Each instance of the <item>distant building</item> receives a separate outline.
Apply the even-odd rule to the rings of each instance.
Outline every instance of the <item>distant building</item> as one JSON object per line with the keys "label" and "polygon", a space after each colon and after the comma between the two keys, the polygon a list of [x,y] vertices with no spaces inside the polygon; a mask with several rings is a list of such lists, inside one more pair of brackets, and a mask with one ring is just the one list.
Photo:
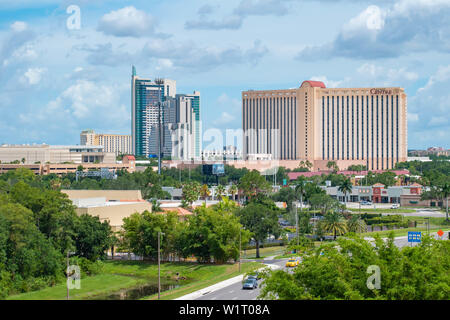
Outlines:
{"label": "distant building", "polygon": [[201,155],[201,134],[200,111],[200,94],[197,90],[192,94],[176,94],[176,81],[168,79],[157,79],[153,80],[141,78],[136,75],[136,71],[133,66],[132,74],[132,153],[139,156],[158,157],[159,149],[161,143],[161,156],[179,160],[199,159]]}
{"label": "distant building", "polygon": [[370,170],[382,170],[394,168],[396,163],[407,161],[407,96],[403,88],[396,87],[386,88],[327,88],[322,81],[304,81],[299,88],[280,90],[251,90],[242,92],[242,106],[243,148],[244,160],[258,159],[257,154],[271,154],[273,160],[308,160],[313,164],[314,170],[325,170],[328,161],[335,161],[339,168],[347,168],[351,165],[364,165]]}
{"label": "distant building", "polygon": [[206,161],[213,160],[241,160],[242,158],[242,151],[237,149],[237,148],[238,147],[229,145],[230,146],[223,147],[223,149],[215,150],[217,149],[209,150],[203,150],[202,153],[202,159]]}
{"label": "distant building", "polygon": [[[164,123],[163,117],[162,104],[160,107],[159,102],[164,103],[168,97],[175,97],[176,93],[176,81],[168,79],[157,79],[153,81],[149,79],[141,78],[137,76],[135,67],[133,65],[132,69],[131,100],[132,112],[131,116],[132,140],[132,144],[133,154],[141,156],[157,155],[158,151],[158,122]],[[150,139],[151,136],[156,139],[156,143]]]}
{"label": "distant building", "polygon": [[117,156],[121,154],[132,154],[132,139],[131,135],[107,134],[98,134],[91,130],[86,130],[81,132],[80,137],[80,145],[100,145],[104,147],[104,151],[113,153]]}
{"label": "distant building", "polygon": [[431,155],[440,156],[450,156],[450,149],[445,149],[441,147],[431,147],[426,150],[411,150],[407,153],[411,156],[414,157],[422,157]]}
{"label": "distant building", "polygon": [[115,155],[112,153],[105,152],[103,146],[95,145],[86,145],[82,146],[76,145],[48,145],[44,144],[40,145],[9,145],[5,144],[0,146],[0,159],[1,163],[6,163],[17,162],[25,164],[40,164],[50,163],[54,164],[61,163],[73,163],[77,164],[90,163],[115,163]]}
{"label": "distant building", "polygon": [[143,199],[140,190],[61,190],[61,192],[67,194],[69,198],[77,208],[76,210],[77,214],[88,214],[92,216],[98,216],[101,221],[108,221],[114,231],[118,231],[121,230],[123,223],[123,219],[128,217],[137,212],[141,213],[146,210],[150,212],[152,211],[151,203]]}

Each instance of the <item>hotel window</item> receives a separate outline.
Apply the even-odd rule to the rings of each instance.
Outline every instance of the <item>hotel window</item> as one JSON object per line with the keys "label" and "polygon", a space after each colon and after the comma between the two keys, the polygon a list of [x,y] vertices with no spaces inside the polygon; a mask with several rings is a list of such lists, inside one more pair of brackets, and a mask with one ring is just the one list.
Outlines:
{"label": "hotel window", "polygon": [[359,98],[360,97],[356,96],[356,159],[359,160],[359,143],[360,139],[359,134]]}
{"label": "hotel window", "polygon": [[342,128],[342,147],[341,145],[342,151],[342,157],[343,161],[345,159],[344,148],[344,140],[345,134],[344,130],[345,126],[344,117],[344,96],[342,96]]}
{"label": "hotel window", "polygon": [[379,170],[379,100],[377,95],[376,97],[376,159],[377,161],[376,166],[377,170]]}
{"label": "hotel window", "polygon": [[352,142],[351,157],[353,161],[354,159],[354,96],[351,97],[352,106],[352,110],[351,114],[352,118],[352,133],[351,138],[352,136]]}
{"label": "hotel window", "polygon": [[399,160],[399,128],[398,130],[399,122],[399,105],[398,107],[399,99],[397,94],[396,99],[396,158],[398,162]]}
{"label": "hotel window", "polygon": [[330,116],[329,118],[330,112],[330,105],[329,96],[327,96],[327,159],[330,159]]}
{"label": "hotel window", "polygon": [[336,120],[337,118],[336,125],[336,133],[337,137],[336,142],[336,146],[337,160],[339,160],[339,122],[340,124],[339,117],[339,97],[340,96],[336,97]]}
{"label": "hotel window", "polygon": [[389,96],[386,96],[386,163],[387,169],[389,166],[389,140],[390,142],[389,137]]}
{"label": "hotel window", "polygon": [[335,98],[336,97],[332,96],[332,160],[335,160],[335,143],[334,145],[335,137],[335,130],[334,121],[335,117],[334,106],[334,102]]}
{"label": "hotel window", "polygon": [[325,97],[322,97],[322,159],[325,159],[325,119],[324,121],[325,113]]}
{"label": "hotel window", "polygon": [[394,96],[391,96],[391,157],[392,169],[394,166]]}
{"label": "hotel window", "polygon": [[347,145],[347,158],[345,159],[349,160],[350,156],[349,149],[350,144],[349,143],[350,140],[349,131],[350,133],[349,128],[350,123],[349,120],[349,96],[347,96]]}
{"label": "hotel window", "polygon": [[361,96],[361,159],[364,159],[364,96]]}
{"label": "hotel window", "polygon": [[382,162],[381,169],[384,170],[384,96],[381,96],[381,135],[381,158]]}
{"label": "hotel window", "polygon": [[372,171],[374,168],[374,160],[373,162],[374,156],[374,111],[374,98],[375,97],[371,96],[371,149],[372,167]]}

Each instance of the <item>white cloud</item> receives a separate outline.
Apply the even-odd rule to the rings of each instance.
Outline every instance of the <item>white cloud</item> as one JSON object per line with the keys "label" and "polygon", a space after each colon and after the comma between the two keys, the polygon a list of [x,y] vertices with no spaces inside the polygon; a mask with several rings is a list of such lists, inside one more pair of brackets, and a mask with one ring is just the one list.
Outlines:
{"label": "white cloud", "polygon": [[450,30],[448,19],[450,12],[450,0],[402,0],[386,8],[372,5],[368,7],[344,25],[334,40],[319,46],[309,46],[301,51],[296,58],[314,60],[340,57],[366,59],[375,59],[396,57],[414,52],[432,51],[449,52],[450,48]]}
{"label": "white cloud", "polygon": [[113,35],[119,37],[146,37],[154,35],[156,22],[152,16],[143,11],[137,9],[133,6],[129,6],[106,14],[100,20],[97,30],[109,35]]}
{"label": "white cloud", "polygon": [[314,77],[310,77],[310,80],[316,81],[320,81],[324,83],[328,88],[336,88],[341,87],[345,84],[344,83],[348,81],[348,79],[341,80],[336,81],[330,80],[325,76],[312,76]]}
{"label": "white cloud", "polygon": [[371,63],[365,63],[358,68],[357,71],[360,80],[365,80],[371,83],[378,83],[385,86],[402,86],[406,82],[413,82],[419,79],[419,75],[415,72],[407,70],[405,67],[395,68],[388,68]]}
{"label": "white cloud", "polygon": [[408,122],[415,122],[419,121],[419,115],[416,113],[408,113]]}
{"label": "white cloud", "polygon": [[45,68],[29,68],[25,73],[21,79],[21,80],[23,83],[27,83],[31,85],[35,85],[37,84],[41,81],[43,74],[48,70]]}
{"label": "white cloud", "polygon": [[16,32],[21,32],[26,30],[28,26],[27,25],[25,22],[21,21],[17,21],[12,24],[11,25],[11,29]]}

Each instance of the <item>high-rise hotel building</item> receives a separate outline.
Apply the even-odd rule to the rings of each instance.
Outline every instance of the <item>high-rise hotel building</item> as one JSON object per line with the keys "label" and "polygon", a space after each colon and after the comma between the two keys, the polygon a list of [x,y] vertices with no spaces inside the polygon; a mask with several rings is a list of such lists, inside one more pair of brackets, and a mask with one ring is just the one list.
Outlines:
{"label": "high-rise hotel building", "polygon": [[243,140],[244,159],[252,159],[259,154],[270,155],[272,159],[287,160],[309,160],[316,167],[323,167],[329,161],[335,161],[343,170],[352,164],[365,164],[369,170],[381,170],[393,168],[396,163],[407,160],[407,97],[403,88],[396,87],[388,88],[327,88],[321,81],[304,81],[300,88],[284,90],[244,91],[242,95],[244,142]]}

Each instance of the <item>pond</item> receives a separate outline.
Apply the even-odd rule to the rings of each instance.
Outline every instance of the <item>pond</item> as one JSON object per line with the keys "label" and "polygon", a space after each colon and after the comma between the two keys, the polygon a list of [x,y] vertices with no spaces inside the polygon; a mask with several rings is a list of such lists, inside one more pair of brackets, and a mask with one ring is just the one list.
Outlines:
{"label": "pond", "polygon": [[[111,293],[93,296],[88,299],[90,300],[138,300],[144,297],[159,293],[158,292],[158,286],[157,282],[149,282],[149,283],[137,286],[131,288],[123,289]],[[161,283],[161,292],[177,288],[186,283],[186,281],[176,281],[168,283]]]}

